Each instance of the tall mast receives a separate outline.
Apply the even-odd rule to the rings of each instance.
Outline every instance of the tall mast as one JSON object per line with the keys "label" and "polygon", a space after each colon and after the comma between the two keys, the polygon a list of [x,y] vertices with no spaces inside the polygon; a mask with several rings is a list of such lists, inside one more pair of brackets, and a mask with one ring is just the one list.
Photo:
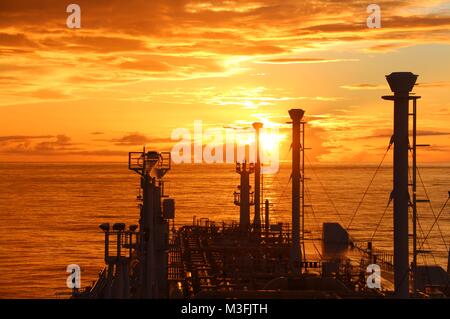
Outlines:
{"label": "tall mast", "polygon": [[408,128],[409,116],[409,100],[412,99],[409,95],[418,77],[410,72],[394,72],[386,77],[392,92],[394,92],[394,96],[384,96],[383,99],[394,101],[394,134],[393,138],[394,144],[393,194],[394,208],[394,276],[395,298],[409,298],[409,253],[408,214],[409,200],[408,177],[408,160],[409,144],[408,140],[409,136]]}
{"label": "tall mast", "polygon": [[413,241],[413,259],[412,263],[413,283],[413,292],[415,295],[417,287],[416,283],[417,279],[416,271],[417,267],[417,213],[416,182],[417,169],[416,160],[416,151],[417,147],[416,138],[416,103],[417,99],[413,99],[413,109],[411,115],[413,119],[413,127],[412,131],[413,137],[412,135],[413,140],[412,149],[412,196],[413,198],[412,203],[412,207],[413,213],[412,211]]}
{"label": "tall mast", "polygon": [[260,130],[263,126],[263,124],[259,122],[252,123],[255,130],[256,157],[255,174],[254,179],[255,177],[254,186],[255,184],[254,197],[254,206],[255,204],[254,212],[254,216],[253,227],[255,232],[259,234],[261,227],[261,215],[260,211],[261,205],[261,170],[260,147]]}
{"label": "tall mast", "polygon": [[300,242],[300,227],[301,223],[300,218],[300,212],[301,208],[300,203],[302,190],[301,189],[301,147],[302,149],[301,140],[301,122],[305,111],[301,109],[292,109],[288,111],[292,121],[292,234],[291,259],[291,267],[294,273],[301,273],[302,267],[302,256]]}

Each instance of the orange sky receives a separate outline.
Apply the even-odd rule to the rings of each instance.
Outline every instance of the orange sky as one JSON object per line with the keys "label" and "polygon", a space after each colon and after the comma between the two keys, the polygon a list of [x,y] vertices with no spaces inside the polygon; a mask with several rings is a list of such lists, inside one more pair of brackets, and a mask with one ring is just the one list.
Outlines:
{"label": "orange sky", "polygon": [[[2,0],[0,7],[0,161],[126,161],[126,152],[137,150],[144,144],[159,150],[171,150],[171,130],[181,127],[191,129],[196,119],[211,127],[246,125],[258,120],[283,124],[279,127],[287,133],[287,110],[293,107],[305,108],[308,123],[308,143],[311,160],[325,162],[378,162],[390,138],[392,127],[392,104],[379,98],[390,93],[383,76],[394,71],[411,71],[420,75],[415,92],[423,97],[419,102],[419,143],[431,143],[432,147],[419,153],[421,162],[450,162],[450,1],[376,1],[382,9],[382,29],[367,29],[366,1],[309,0],[305,1],[190,1],[184,0],[72,1],[48,0],[32,1]],[[77,2],[81,8],[81,29],[70,30],[66,26],[66,5]]]}

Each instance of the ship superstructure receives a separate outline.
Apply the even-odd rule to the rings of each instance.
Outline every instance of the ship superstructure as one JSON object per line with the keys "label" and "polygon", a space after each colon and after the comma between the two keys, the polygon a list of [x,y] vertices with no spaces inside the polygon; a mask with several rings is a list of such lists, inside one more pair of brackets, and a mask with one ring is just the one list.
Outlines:
{"label": "ship superstructure", "polygon": [[[236,172],[240,177],[240,184],[234,194],[234,204],[239,207],[239,221],[227,223],[206,219],[194,220],[192,224],[169,229],[169,221],[175,219],[175,202],[164,193],[164,177],[171,167],[171,154],[143,151],[129,154],[129,169],[140,175],[141,184],[139,224],[127,227],[121,223],[99,225],[105,234],[105,267],[94,286],[74,291],[73,297],[84,298],[371,298],[394,297],[399,298],[441,296],[450,297],[449,272],[438,266],[418,266],[417,256],[421,253],[417,246],[417,209],[416,186],[416,109],[418,96],[410,94],[418,76],[408,72],[395,72],[386,77],[394,95],[382,98],[394,101],[394,131],[388,150],[393,146],[393,190],[391,196],[394,208],[394,233],[393,254],[376,249],[370,241],[364,244],[354,239],[343,225],[336,223],[323,223],[322,228],[321,252],[307,255],[308,240],[305,235],[305,132],[304,109],[293,109],[289,111],[292,122],[292,206],[290,223],[276,223],[270,217],[270,203],[262,197],[259,131],[262,127],[262,123],[254,123],[257,154],[255,163],[244,161],[236,163]],[[383,290],[367,286],[367,266],[377,264],[386,276]],[[409,213],[412,209],[412,264],[410,254]],[[412,153],[412,183],[408,179],[409,170],[408,153]],[[412,116],[412,144],[409,143],[409,120]],[[251,215],[252,207],[254,211],[253,220]]]}

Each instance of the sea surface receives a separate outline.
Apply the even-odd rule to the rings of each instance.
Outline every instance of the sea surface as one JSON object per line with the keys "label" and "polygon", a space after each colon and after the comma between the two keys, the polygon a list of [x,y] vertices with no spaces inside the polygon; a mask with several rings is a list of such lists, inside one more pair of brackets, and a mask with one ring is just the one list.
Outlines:
{"label": "sea surface", "polygon": [[[103,235],[97,225],[106,222],[137,223],[139,213],[136,199],[139,183],[138,175],[127,169],[127,163],[63,163],[0,163],[0,298],[56,298],[58,293],[66,292],[67,264],[78,264],[81,268],[82,285],[88,285],[98,277],[98,273],[103,267]],[[313,205],[305,210],[305,222],[308,238],[319,243],[322,223],[328,221],[339,222],[349,229],[351,236],[357,240],[366,241],[373,237],[374,247],[392,252],[392,204],[386,209],[392,187],[392,168],[388,165],[381,167],[362,201],[363,196],[376,170],[376,165],[315,165],[307,168],[306,203]],[[206,165],[174,165],[166,177],[166,193],[176,200],[176,225],[192,223],[194,216],[219,221],[238,220],[239,210],[233,203],[233,192],[240,179],[233,165],[218,164]],[[426,195],[419,178],[418,198],[431,198],[431,205],[425,203],[419,204],[419,245],[428,232],[446,200],[450,189],[450,166],[436,165],[420,167],[420,176],[426,188]],[[278,174],[264,176],[264,199],[269,199],[271,206],[271,223],[290,221],[291,191],[289,164],[283,164]],[[423,248],[432,249],[433,253],[420,256],[419,263],[447,265],[447,250],[450,243],[450,205],[446,206]]]}

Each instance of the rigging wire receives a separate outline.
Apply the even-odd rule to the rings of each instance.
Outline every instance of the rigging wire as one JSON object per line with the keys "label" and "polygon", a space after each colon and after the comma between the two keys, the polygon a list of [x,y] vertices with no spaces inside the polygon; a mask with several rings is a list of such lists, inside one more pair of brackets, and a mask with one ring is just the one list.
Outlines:
{"label": "rigging wire", "polygon": [[371,237],[370,241],[372,242],[379,228],[386,213],[389,207],[391,200],[391,198],[390,198],[387,205],[386,206],[378,223],[377,224],[375,229]]}
{"label": "rigging wire", "polygon": [[[423,239],[425,236],[423,229],[420,223],[420,219],[419,214],[416,206],[416,224],[419,228],[419,230],[422,236]],[[436,258],[432,251],[430,244],[426,243],[430,251],[432,257],[435,264],[437,264]],[[409,184],[412,185],[412,175],[411,177],[412,171],[408,170]],[[421,254],[424,264],[426,265],[428,264],[426,255],[425,254]],[[409,147],[409,151],[412,158],[413,158],[414,154],[413,149],[410,145]],[[422,186],[424,189],[426,194],[426,192],[425,186],[422,180]],[[416,255],[413,257],[417,257],[418,255],[417,251],[416,252],[412,252]],[[418,168],[416,164],[416,173],[419,173]],[[413,220],[413,215],[412,217],[413,212],[411,212],[411,220]],[[409,206],[408,211],[409,212],[410,212],[411,206]],[[416,240],[418,238],[416,233]],[[416,263],[417,265],[417,261],[416,259]],[[417,249],[417,245],[416,248]]]}
{"label": "rigging wire", "polygon": [[[425,234],[421,222],[420,224],[420,219],[418,215],[416,218],[418,228],[419,228],[420,233],[423,239],[425,236]],[[426,255],[422,254],[423,261],[426,266],[428,264]],[[436,265],[436,259],[433,253],[431,252],[431,254],[434,262]],[[427,243],[428,248],[431,251],[431,246],[429,245],[431,244]],[[416,251],[416,255],[418,255],[417,253]]]}
{"label": "rigging wire", "polygon": [[348,231],[360,207],[372,184],[375,178],[385,159],[392,145],[392,137],[391,140],[388,147],[387,147],[386,151],[383,156],[381,161],[377,167],[362,197],[358,204],[356,209],[352,216],[348,225],[346,228],[347,230]]}
{"label": "rigging wire", "polygon": [[[279,171],[276,175],[275,173],[273,180],[275,184],[272,188],[277,189],[281,189],[283,190],[281,194],[282,195],[274,195],[274,197],[278,197],[278,198],[275,204],[272,203],[272,204],[274,208],[272,210],[273,218],[277,218],[277,211],[276,206],[277,208],[281,201],[285,196],[285,194],[288,184],[289,186],[290,178],[288,181],[285,186],[281,184],[281,180],[279,177]],[[265,189],[263,184],[263,189],[262,189],[264,194],[269,194],[269,191],[266,185]],[[285,161],[290,152],[290,149],[288,149],[283,158]],[[266,179],[266,184],[268,184]]]}
{"label": "rigging wire", "polygon": [[[428,237],[433,229],[435,225],[436,225],[450,198],[449,196],[446,201],[435,219],[427,234],[423,240],[419,249],[420,250],[428,238]],[[446,243],[444,240],[444,245],[446,245]],[[448,252],[447,245],[446,247],[446,248]]]}
{"label": "rigging wire", "polygon": [[336,206],[334,202],[331,198],[327,190],[321,181],[318,175],[314,169],[308,155],[306,154],[305,153],[307,161],[311,170],[316,178],[332,206],[338,217],[341,223],[344,224],[344,223],[343,219]]}
{"label": "rigging wire", "polygon": [[[431,233],[431,231],[435,224],[436,224],[442,240],[446,249],[446,251],[448,251],[448,247],[441,229],[438,223],[437,223],[439,218],[449,199],[450,198],[448,198],[440,212],[437,217],[435,213],[429,197],[424,183],[422,177],[418,168],[417,169],[417,173],[423,189],[424,191],[425,197],[427,198],[429,205],[431,211],[435,220],[430,230]],[[426,240],[427,238],[423,239]],[[428,237],[429,233],[427,236]]]}
{"label": "rigging wire", "polygon": [[[306,185],[306,182],[305,184],[305,190],[306,196],[309,202],[310,200],[311,202],[312,196],[310,192],[309,189]],[[310,207],[312,212],[313,218],[317,225],[319,224],[313,206],[311,205]],[[315,243],[314,236],[312,236],[312,239],[313,245],[316,251],[320,257],[321,258],[322,258],[322,254],[321,253],[318,249]]]}
{"label": "rigging wire", "polygon": [[[285,186],[283,187],[279,187],[282,189],[282,193],[280,195],[276,195],[278,196],[278,200],[276,202],[274,206],[275,208],[272,210],[276,218],[276,216],[277,208],[281,202],[282,199],[285,198],[286,194],[286,190],[288,189],[287,185],[288,186],[291,180],[291,178],[289,178]],[[276,180],[279,186],[282,186],[279,178],[276,178]],[[290,148],[286,153],[285,156],[286,159],[291,150]],[[276,189],[278,189],[277,187]]]}
{"label": "rigging wire", "polygon": [[[439,213],[437,217],[436,217],[424,184],[419,171],[418,167],[416,165],[416,171],[418,175],[424,191],[426,197],[429,203],[430,207],[431,210],[435,219],[432,226],[431,227],[426,236],[424,236],[424,232],[422,227],[420,221],[418,214],[416,216],[416,221],[420,231],[421,232],[424,239],[421,244],[419,248],[414,252],[412,252],[416,255],[413,257],[419,256],[418,251],[422,250],[422,249],[426,243],[430,249],[431,247],[430,244],[426,242],[428,237],[432,230],[434,226],[437,222],[450,197],[448,198],[443,207]],[[438,264],[436,258],[436,257],[433,253],[431,248],[430,253],[432,258],[434,262],[434,264]],[[427,258],[425,254],[420,254],[422,255],[424,264],[427,265]],[[438,227],[443,241],[445,246],[447,247],[443,236],[438,224]],[[402,281],[406,280],[408,273],[406,273],[402,279]],[[410,212],[410,209],[408,209],[408,212]]]}
{"label": "rigging wire", "polygon": [[[417,225],[418,225],[421,232],[424,235],[423,230],[420,223],[418,217],[417,219]],[[431,251],[431,255],[433,259],[434,263],[434,264],[438,264],[437,263],[436,259],[433,253]],[[407,272],[403,277],[401,281],[403,282],[408,276],[409,272]],[[425,255],[423,255],[424,264],[427,265],[427,260]],[[419,250],[421,249],[420,247]],[[416,254],[417,256],[417,251]],[[410,269],[411,271],[411,268]]]}

